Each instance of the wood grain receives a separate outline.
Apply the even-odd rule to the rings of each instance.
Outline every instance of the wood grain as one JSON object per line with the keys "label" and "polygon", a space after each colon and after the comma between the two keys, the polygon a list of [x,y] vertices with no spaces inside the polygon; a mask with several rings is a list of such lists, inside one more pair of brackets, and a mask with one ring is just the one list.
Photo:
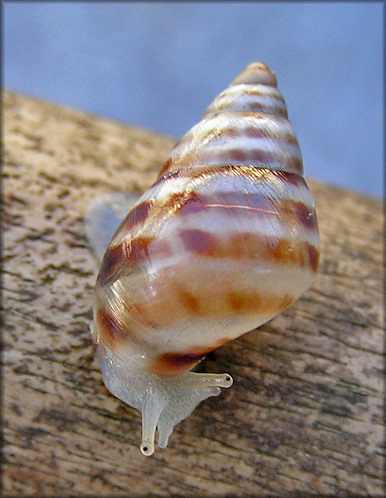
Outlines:
{"label": "wood grain", "polygon": [[164,158],[174,143],[173,139],[6,91],[3,100],[4,119],[3,212],[3,410],[4,434],[3,495],[101,495],[153,493],[160,495],[283,495],[289,492],[379,494],[383,492],[382,467],[384,457],[382,407],[383,392],[382,305],[382,202],[310,180],[309,184],[316,198],[322,245],[321,271],[314,286],[286,312],[259,329],[215,351],[200,365],[200,369],[232,373],[235,383],[231,389],[202,403],[187,420],[177,426],[165,451],[158,448],[151,459],[139,453],[140,414],[115,398],[104,388],[89,332],[93,288],[97,267],[84,236],[83,215],[90,200],[99,193],[115,190],[142,191],[153,182]]}

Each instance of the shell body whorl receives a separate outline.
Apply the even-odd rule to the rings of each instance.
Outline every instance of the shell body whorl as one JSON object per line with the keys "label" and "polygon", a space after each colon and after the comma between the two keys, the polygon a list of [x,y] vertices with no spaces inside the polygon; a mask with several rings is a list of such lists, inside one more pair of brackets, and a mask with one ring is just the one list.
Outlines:
{"label": "shell body whorl", "polygon": [[296,136],[288,119],[285,101],[276,86],[276,76],[262,63],[253,63],[236,78],[209,106],[201,121],[190,130],[172,150],[155,184],[146,191],[115,233],[105,254],[97,280],[94,313],[94,337],[101,347],[106,346],[123,361],[131,362],[135,368],[165,377],[172,377],[188,371],[210,351],[266,322],[288,307],[311,285],[318,267],[318,233],[313,198],[303,178],[302,156]]}

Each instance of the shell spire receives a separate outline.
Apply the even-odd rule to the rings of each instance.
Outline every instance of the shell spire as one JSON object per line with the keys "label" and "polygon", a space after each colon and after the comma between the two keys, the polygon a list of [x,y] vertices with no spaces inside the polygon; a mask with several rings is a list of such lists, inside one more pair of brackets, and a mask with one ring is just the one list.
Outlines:
{"label": "shell spire", "polygon": [[160,176],[178,169],[200,165],[215,165],[238,164],[298,173],[303,174],[302,157],[298,141],[292,126],[289,120],[285,101],[277,86],[276,77],[264,63],[252,63],[242,73],[233,80],[229,87],[219,94],[208,107],[202,118],[180,141],[174,148],[161,171]]}
{"label": "shell spire", "polygon": [[277,87],[277,79],[275,75],[265,63],[259,62],[253,62],[246,67],[245,70],[241,73],[233,80],[229,86],[233,86],[237,84],[259,84],[268,86],[273,87]]}

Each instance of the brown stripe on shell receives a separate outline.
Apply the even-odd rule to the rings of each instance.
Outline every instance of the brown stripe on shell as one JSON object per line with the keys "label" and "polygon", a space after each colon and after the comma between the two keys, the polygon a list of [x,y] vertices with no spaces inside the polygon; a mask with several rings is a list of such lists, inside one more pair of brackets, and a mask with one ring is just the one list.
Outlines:
{"label": "brown stripe on shell", "polygon": [[222,92],[216,97],[214,101],[218,99],[222,99],[226,97],[231,101],[233,97],[237,99],[241,96],[247,95],[258,99],[261,97],[274,100],[278,100],[285,105],[285,100],[279,91],[275,88],[263,88],[256,86],[254,87],[245,87],[241,90],[240,88],[237,93],[234,93],[234,89],[230,90],[229,87]]}
{"label": "brown stripe on shell", "polygon": [[283,296],[260,296],[258,293],[251,295],[247,293],[235,292],[228,292],[227,298],[228,306],[237,313],[249,313],[259,309],[265,312],[273,309],[279,313],[283,311],[293,303],[294,299],[292,296],[286,294]]}
{"label": "brown stripe on shell", "polygon": [[124,239],[131,230],[143,222],[149,215],[151,209],[153,205],[153,201],[143,201],[133,207],[116,231],[112,239],[112,241]]}
{"label": "brown stripe on shell", "polygon": [[[283,129],[279,131],[277,127],[272,128],[272,124],[267,118],[265,114],[256,112],[244,111],[237,114],[238,119],[244,119],[244,125],[223,127],[220,131],[215,115],[209,116],[204,120],[208,122],[213,121],[212,128],[209,128],[204,135],[201,129],[196,125],[184,135],[171,151],[170,156],[172,157],[174,152],[178,151],[181,145],[185,145],[194,141],[198,142],[205,141],[206,144],[210,140],[219,136],[224,137],[238,137],[242,138],[245,134],[245,130],[255,130],[255,134],[251,135],[255,138],[265,138],[273,140],[279,140],[284,143],[288,142],[299,145],[295,133],[291,133]],[[273,121],[289,126],[287,118],[275,117]],[[232,111],[229,111],[230,117],[234,117]],[[248,121],[253,121],[252,124],[247,125]],[[223,115],[222,119],[226,118]]]}
{"label": "brown stripe on shell", "polygon": [[278,117],[282,117],[287,118],[288,115],[286,111],[285,107],[284,107],[277,105],[271,105],[266,103],[260,102],[254,101],[256,102],[251,102],[247,104],[247,108],[255,112],[267,114],[271,114]]}
{"label": "brown stripe on shell", "polygon": [[[212,129],[207,130],[206,134],[198,133],[196,129],[194,128],[184,135],[178,143],[172,150],[168,162],[176,156],[174,155],[179,155],[179,151],[184,145],[195,142],[199,144],[205,141],[205,145],[212,140],[221,136],[221,138],[241,138],[246,137],[260,139],[268,139],[272,141],[279,141],[284,144],[291,144],[299,147],[299,144],[296,135],[287,131],[282,130],[280,133],[268,127],[260,126],[265,124],[266,118],[264,114],[246,112],[242,112],[242,118],[248,118],[252,117],[256,119],[256,125],[241,126],[238,128],[230,126],[226,128],[222,128],[220,132],[214,121]],[[286,123],[285,118],[275,118]],[[207,121],[216,119],[212,117]],[[257,122],[260,119],[262,123]]]}
{"label": "brown stripe on shell", "polygon": [[318,268],[319,256],[319,250],[313,245],[308,242],[299,242],[294,246],[293,242],[285,239],[279,239],[272,237],[271,240],[268,236],[266,239],[268,250],[271,256],[277,263],[286,264],[296,264],[303,268],[306,268],[316,272]]}
{"label": "brown stripe on shell", "polygon": [[[192,290],[184,289],[181,281],[178,287],[172,283],[168,283],[163,280],[160,284],[159,292],[157,292],[157,285],[154,286],[155,297],[150,300],[133,303],[144,324],[149,323],[155,329],[175,327],[175,333],[178,333],[178,326],[185,323],[188,319],[192,320],[205,318],[215,320],[219,318],[223,320],[236,318],[240,320],[240,315],[253,317],[257,326],[263,322],[260,317],[274,316],[282,312],[294,302],[295,296],[288,294],[263,294],[257,291],[245,292],[229,288],[220,280],[216,292],[201,290],[196,293]],[[207,277],[214,279],[219,277],[214,274]],[[190,305],[194,299],[194,306]],[[188,301],[187,294],[190,296]],[[181,326],[185,328],[186,324]]]}
{"label": "brown stripe on shell", "polygon": [[307,248],[308,257],[307,260],[309,265],[315,273],[318,271],[320,255],[319,249],[314,246],[310,244]]}
{"label": "brown stripe on shell", "polygon": [[319,251],[315,246],[306,241],[294,241],[271,236],[264,236],[247,232],[234,234],[227,237],[218,237],[211,233],[197,229],[180,229],[179,235],[184,244],[186,250],[194,254],[218,259],[223,258],[229,258],[235,260],[247,259],[259,261],[267,261],[274,262],[278,264],[292,264],[315,271],[317,270]]}
{"label": "brown stripe on shell", "polygon": [[316,215],[314,209],[310,207],[299,201],[289,200],[283,200],[280,204],[278,208],[279,212],[283,214],[283,218],[286,218],[286,216],[293,216],[299,223],[303,227],[308,230],[313,231],[317,230],[317,226]]}
{"label": "brown stripe on shell", "polygon": [[[163,175],[167,172],[182,167],[187,167],[198,162],[206,165],[205,154],[207,150],[207,146],[212,140],[216,140],[220,134],[222,139],[247,137],[252,138],[264,138],[276,143],[278,148],[280,144],[286,145],[290,144],[299,147],[297,138],[294,133],[286,132],[277,133],[268,128],[260,127],[258,120],[266,117],[264,113],[260,114],[256,112],[242,111],[242,116],[246,118],[253,117],[256,121],[256,126],[250,126],[237,128],[233,127],[223,128],[219,131],[218,126],[214,126],[212,130],[208,130],[204,136],[197,132],[195,127],[186,134],[172,150],[168,159],[162,168],[159,176]],[[266,166],[272,165],[272,167],[279,168],[276,164],[284,159],[274,152],[268,153],[262,156],[261,165]],[[302,173],[303,167],[301,158],[292,157],[287,159],[284,168],[293,167],[295,172]],[[258,148],[245,152],[252,162],[256,163],[264,151]],[[215,161],[227,163],[238,159],[230,154],[225,161],[217,160]],[[287,122],[287,119],[277,117],[279,121]],[[190,145],[185,152],[181,150],[188,144]],[[212,157],[214,151],[207,151]],[[221,152],[221,148],[219,148],[219,155]]]}
{"label": "brown stripe on shell", "polygon": [[[216,156],[216,163],[225,164],[236,163],[252,165],[269,169],[284,170],[289,170],[293,172],[301,174],[303,169],[302,158],[294,156],[283,157],[279,157],[275,151],[267,151],[256,148],[256,149],[229,148],[228,150],[220,151]],[[209,150],[203,150],[199,157],[195,160],[203,163],[213,161],[213,152]],[[184,168],[184,164],[192,163],[195,161],[190,157],[186,157],[185,161],[181,161],[180,166]]]}
{"label": "brown stripe on shell", "polygon": [[109,245],[106,251],[102,260],[97,281],[97,283],[103,285],[107,285],[109,280],[114,280],[117,278],[119,270],[126,261],[125,246],[123,242],[115,246]]}
{"label": "brown stripe on shell", "polygon": [[263,88],[256,86],[252,87],[245,87],[241,90],[240,88],[235,94],[234,89],[230,90],[230,87],[227,88],[216,97],[210,105],[211,107],[215,101],[224,99],[226,96],[230,102],[233,98],[237,99],[241,96],[247,95],[253,97],[258,97],[256,98],[265,97],[274,100],[278,100],[285,104],[285,100],[280,91],[275,88]]}
{"label": "brown stripe on shell", "polygon": [[158,375],[162,377],[175,376],[191,370],[208,352],[200,352],[184,353],[166,353],[158,357],[151,363],[147,369],[150,372]]}
{"label": "brown stripe on shell", "polygon": [[175,290],[177,298],[181,303],[181,305],[191,313],[194,314],[198,314],[200,310],[200,298],[194,295],[190,292],[181,286],[176,286]]}
{"label": "brown stripe on shell", "polygon": [[[175,169],[174,166],[174,162],[172,158],[170,156],[170,158],[166,160],[162,167],[160,172],[159,173],[158,178],[159,178],[163,177],[166,173]],[[172,150],[171,155],[173,152]]]}
{"label": "brown stripe on shell", "polygon": [[169,212],[175,212],[181,210],[185,206],[193,204],[198,205],[200,202],[200,197],[201,197],[198,193],[193,190],[188,190],[187,190],[170,194],[165,203],[163,208]]}
{"label": "brown stripe on shell", "polygon": [[167,169],[162,168],[162,174],[181,168],[181,169],[202,164],[215,165],[225,165],[234,164],[235,166],[244,165],[267,169],[283,171],[288,171],[293,173],[302,174],[303,169],[303,165],[301,157],[293,156],[280,156],[274,151],[269,151],[258,149],[245,149],[236,147],[221,151],[220,149],[214,156],[212,148],[194,149],[189,152],[173,157]]}
{"label": "brown stripe on shell", "polygon": [[203,230],[197,229],[182,229],[177,233],[182,240],[187,251],[197,254],[202,254],[215,256],[219,255],[221,248],[221,242],[219,238],[215,235],[209,232]]}
{"label": "brown stripe on shell", "polygon": [[227,89],[218,96],[210,105],[205,112],[203,116],[214,115],[223,112],[247,112],[249,111],[264,114],[271,114],[278,117],[282,117],[288,119],[288,115],[285,101],[282,95],[277,91],[272,91],[267,88],[260,90],[256,88],[243,88],[243,91],[235,94]]}
{"label": "brown stripe on shell", "polygon": [[124,268],[127,272],[128,267],[153,258],[163,258],[171,256],[172,250],[167,240],[157,237],[136,237],[122,240],[118,245],[108,247],[101,264],[98,280],[101,285],[107,285],[109,281],[115,280],[119,277],[120,270]]}
{"label": "brown stripe on shell", "polygon": [[[250,126],[244,129],[239,135],[241,136],[245,136],[249,138],[263,138],[272,139],[272,133],[270,133],[265,130],[256,127]],[[286,144],[290,144],[295,146],[299,146],[298,140],[295,135],[287,132],[277,137],[280,141]]]}
{"label": "brown stripe on shell", "polygon": [[283,182],[291,184],[297,187],[303,186],[308,189],[308,188],[304,179],[300,174],[293,173],[279,170],[275,170],[271,172],[275,177],[281,179]]}
{"label": "brown stripe on shell", "polygon": [[147,369],[150,372],[158,375],[161,377],[168,377],[178,375],[190,370],[206,356],[210,352],[231,340],[232,339],[221,339],[217,341],[210,348],[192,348],[185,352],[164,353],[155,357]]}
{"label": "brown stripe on shell", "polygon": [[212,174],[224,174],[229,176],[242,174],[253,182],[270,178],[279,180],[285,183],[286,182],[298,187],[303,186],[307,188],[304,178],[298,173],[279,170],[272,170],[268,168],[261,167],[257,167],[253,165],[236,164],[236,165],[225,164],[209,165],[196,164],[193,166],[188,166],[178,169],[172,169],[159,176],[153,186],[153,188],[166,181],[171,181],[178,178],[189,178],[193,180],[200,180]]}
{"label": "brown stripe on shell", "polygon": [[265,216],[273,215],[278,216],[278,206],[280,209],[280,203],[273,205],[265,195],[259,194],[259,192],[253,193],[247,193],[236,191],[215,192],[211,195],[194,193],[186,197],[180,196],[185,201],[179,204],[178,214],[183,216],[202,211],[211,209],[224,210],[237,210],[250,211],[253,217],[259,212]]}
{"label": "brown stripe on shell", "polygon": [[148,215],[153,203],[148,201],[143,201],[135,206],[129,213],[117,232],[117,234],[125,233],[129,230],[143,221]]}
{"label": "brown stripe on shell", "polygon": [[[268,185],[277,180],[307,189],[304,179],[297,174],[266,169],[257,169],[247,166],[222,166],[218,168],[214,167],[194,167],[188,171],[181,171],[168,175],[168,181],[172,180],[170,175],[178,177],[190,176],[193,181],[215,174],[239,174],[248,175],[252,184],[255,183],[255,192],[246,192],[237,190],[231,191],[214,191],[211,195],[199,193],[190,189],[183,192],[177,192],[169,196],[162,207],[168,211],[177,212],[180,216],[209,209],[247,209],[269,215],[292,217],[294,221],[298,221],[301,225],[310,230],[316,229],[316,220],[313,207],[292,199],[272,199],[264,192],[265,184],[260,191],[258,182],[263,181]],[[166,180],[165,178],[157,181],[156,184]]]}
{"label": "brown stripe on shell", "polygon": [[268,218],[273,216],[278,217],[283,223],[294,224],[298,224],[308,231],[317,231],[317,222],[314,208],[307,205],[299,201],[291,200],[277,200],[274,204],[273,200],[259,192],[253,193],[246,193],[236,190],[232,192],[217,192],[212,195],[203,195],[193,192],[189,192],[182,194],[173,194],[168,201],[167,205],[168,209],[173,209],[174,212],[178,211],[178,215],[184,216],[203,211],[212,210],[227,210],[231,217],[235,209],[245,216],[249,216],[256,219],[256,216]]}
{"label": "brown stripe on shell", "polygon": [[96,331],[98,337],[101,343],[109,347],[113,351],[117,351],[122,344],[127,340],[127,336],[130,335],[127,330],[123,331],[122,327],[116,318],[108,311],[102,307],[98,309],[95,317]]}
{"label": "brown stripe on shell", "polygon": [[203,117],[213,116],[222,112],[253,112],[266,115],[271,114],[276,117],[287,118],[288,116],[286,109],[284,106],[284,101],[282,106],[278,104],[271,104],[264,102],[254,101],[244,103],[232,102],[227,102],[209,107],[205,112]]}
{"label": "brown stripe on shell", "polygon": [[[284,144],[289,144],[299,146],[297,138],[294,134],[287,131],[275,132],[268,128],[262,128],[258,126],[249,125],[238,128],[230,126],[230,127],[221,129],[221,138],[244,138],[244,137],[260,139],[266,139],[278,141]],[[180,148],[180,145],[190,143],[196,136],[195,130],[186,134],[171,152],[171,157],[173,156],[173,152]],[[204,140],[207,144],[207,140],[211,138],[216,138],[219,136],[219,132],[218,128],[214,127],[213,130],[209,130],[207,134],[198,140]],[[250,113],[242,113],[248,118]],[[264,117],[264,114],[259,117]]]}

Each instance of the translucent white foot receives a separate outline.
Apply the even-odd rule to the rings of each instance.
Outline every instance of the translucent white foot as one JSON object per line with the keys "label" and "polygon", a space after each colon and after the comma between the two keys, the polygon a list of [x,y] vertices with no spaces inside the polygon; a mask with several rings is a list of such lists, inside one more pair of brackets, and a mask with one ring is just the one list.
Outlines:
{"label": "translucent white foot", "polygon": [[136,372],[118,359],[110,350],[106,349],[105,355],[100,355],[104,383],[110,392],[129,405],[142,412],[142,440],[140,448],[142,453],[146,456],[152,455],[154,451],[154,444],[156,428],[158,429],[158,444],[159,448],[165,448],[175,425],[189,416],[197,405],[208,397],[217,396],[221,393],[221,388],[229,388],[233,383],[232,377],[228,374],[212,374],[188,372],[178,376],[166,379],[160,379],[157,375],[146,372]]}

